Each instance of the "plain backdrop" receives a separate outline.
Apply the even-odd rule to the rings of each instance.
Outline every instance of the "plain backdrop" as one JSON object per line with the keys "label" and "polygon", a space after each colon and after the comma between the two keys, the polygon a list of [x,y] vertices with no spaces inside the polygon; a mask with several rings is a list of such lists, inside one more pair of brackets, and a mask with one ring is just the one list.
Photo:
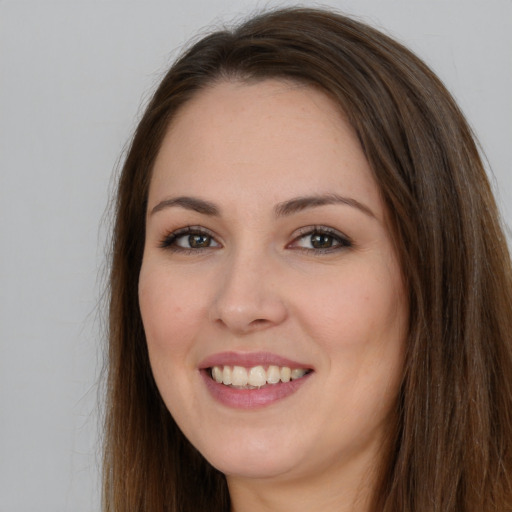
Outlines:
{"label": "plain backdrop", "polygon": [[[105,213],[112,187],[112,176],[144,103],[180,47],[193,36],[269,6],[289,5],[293,2],[261,2],[244,0],[90,1],[0,1],[0,512],[99,512],[101,395],[99,383],[104,347],[104,304],[101,299],[109,221]],[[418,53],[439,75],[458,100],[483,146],[507,225],[512,223],[512,0],[330,0],[322,5],[334,6],[387,31]]]}

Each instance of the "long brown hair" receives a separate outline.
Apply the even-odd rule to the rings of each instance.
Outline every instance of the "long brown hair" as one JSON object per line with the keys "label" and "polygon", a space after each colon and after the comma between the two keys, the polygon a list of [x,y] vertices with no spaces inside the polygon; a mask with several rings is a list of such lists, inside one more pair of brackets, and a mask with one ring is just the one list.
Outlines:
{"label": "long brown hair", "polygon": [[164,135],[177,110],[201,89],[221,80],[248,81],[283,77],[320,88],[340,106],[357,134],[390,213],[393,236],[409,296],[410,321],[404,372],[388,454],[383,462],[373,510],[391,512],[484,512],[512,510],[512,277],[510,259],[495,203],[470,129],[449,93],[426,65],[404,47],[378,31],[352,19],[328,11],[294,8],[265,13],[232,30],[210,34],[191,47],[170,69],[153,96],[137,128],[119,182],[111,266],[110,335],[104,464],[104,509],[109,512],[203,511],[228,512],[229,497],[224,476],[209,465],[182,435],[162,401],[152,377],[138,303],[137,289],[144,244],[146,204],[152,168]]}

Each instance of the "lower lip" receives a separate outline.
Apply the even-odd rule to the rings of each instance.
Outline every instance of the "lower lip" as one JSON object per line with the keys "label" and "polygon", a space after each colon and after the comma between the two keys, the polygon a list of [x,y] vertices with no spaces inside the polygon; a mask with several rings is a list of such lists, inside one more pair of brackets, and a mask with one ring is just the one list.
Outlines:
{"label": "lower lip", "polygon": [[307,374],[301,378],[284,383],[270,384],[258,389],[238,389],[218,383],[211,378],[208,370],[202,370],[201,374],[210,393],[217,401],[231,408],[246,409],[255,409],[270,405],[295,393],[309,378],[313,372]]}

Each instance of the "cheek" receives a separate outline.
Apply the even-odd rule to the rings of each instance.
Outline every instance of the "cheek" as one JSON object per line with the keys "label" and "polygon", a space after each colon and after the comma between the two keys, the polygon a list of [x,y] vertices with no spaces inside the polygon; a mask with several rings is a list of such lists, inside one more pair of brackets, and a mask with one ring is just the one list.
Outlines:
{"label": "cheek", "polygon": [[302,294],[301,303],[301,308],[311,327],[326,339],[331,339],[334,344],[338,345],[340,340],[344,340],[348,343],[361,343],[365,339],[369,342],[374,341],[385,335],[400,331],[405,314],[400,286],[389,278],[381,279],[377,276],[366,276],[356,271],[333,280],[324,286],[318,287],[306,295]]}
{"label": "cheek", "polygon": [[344,389],[351,406],[357,407],[361,400],[368,398],[366,393],[373,395],[377,402],[384,399],[390,393],[394,393],[401,376],[406,333],[407,313],[400,280],[385,267],[381,269],[377,267],[369,271],[367,268],[351,268],[351,273],[341,274],[324,286],[315,287],[314,292],[298,306],[303,312],[303,327],[326,355],[332,371],[332,385],[338,389]]}
{"label": "cheek", "polygon": [[204,314],[204,307],[199,296],[188,282],[159,269],[154,270],[150,264],[143,264],[139,279],[139,303],[150,355],[155,352],[162,353],[177,353],[187,348]]}
{"label": "cheek", "polygon": [[183,416],[192,402],[194,394],[191,392],[189,380],[190,370],[194,369],[193,360],[194,343],[204,315],[203,307],[188,280],[178,277],[161,265],[153,266],[144,261],[139,278],[139,302],[146,338],[151,368],[154,378],[163,400],[175,418]]}

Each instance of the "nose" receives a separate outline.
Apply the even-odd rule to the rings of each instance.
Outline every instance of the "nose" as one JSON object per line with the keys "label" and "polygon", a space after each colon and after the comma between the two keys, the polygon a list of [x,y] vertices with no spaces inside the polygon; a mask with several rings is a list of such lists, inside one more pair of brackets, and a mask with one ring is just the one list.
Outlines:
{"label": "nose", "polygon": [[218,290],[212,305],[211,317],[213,321],[236,334],[244,334],[278,325],[285,321],[288,315],[283,286],[280,285],[278,265],[271,258],[253,254],[247,256],[241,255],[235,256],[226,263],[224,270],[219,279]]}

